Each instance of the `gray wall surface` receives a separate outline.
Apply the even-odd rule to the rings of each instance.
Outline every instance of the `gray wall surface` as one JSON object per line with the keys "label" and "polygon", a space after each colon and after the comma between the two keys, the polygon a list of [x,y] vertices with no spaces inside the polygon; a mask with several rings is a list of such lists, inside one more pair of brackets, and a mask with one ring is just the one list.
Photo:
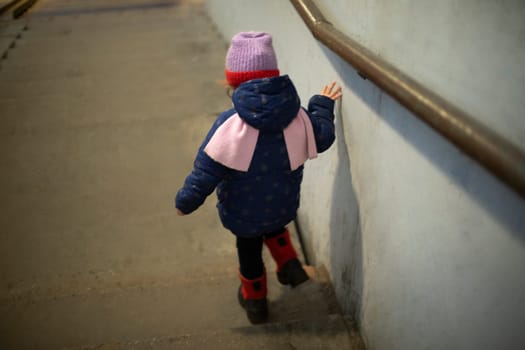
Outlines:
{"label": "gray wall surface", "polygon": [[[281,73],[291,75],[305,106],[311,95],[318,93],[325,83],[335,79],[344,86],[344,97],[336,108],[337,141],[331,149],[306,165],[301,204],[298,220],[311,263],[327,265],[343,311],[356,315],[368,349],[520,349],[525,343],[525,228],[525,201],[371,83],[361,78],[354,69],[314,39],[289,1],[208,0],[208,11],[226,40],[239,31],[258,30],[272,32]],[[434,90],[525,150],[525,40],[525,3],[518,1],[392,1],[327,0],[317,2],[328,19],[340,29],[414,78]]]}

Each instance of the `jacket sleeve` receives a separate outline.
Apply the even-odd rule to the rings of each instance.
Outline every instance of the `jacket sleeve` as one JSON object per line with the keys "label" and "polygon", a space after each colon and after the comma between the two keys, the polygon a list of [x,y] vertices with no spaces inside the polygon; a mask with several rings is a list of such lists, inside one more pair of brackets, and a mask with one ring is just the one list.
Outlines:
{"label": "jacket sleeve", "polygon": [[333,143],[335,139],[334,115],[333,111],[335,102],[331,99],[325,96],[319,95],[314,95],[310,100],[308,106],[308,114],[312,123],[318,153],[321,153],[328,149]]}
{"label": "jacket sleeve", "polygon": [[203,204],[205,200],[214,190],[218,184],[229,172],[229,168],[226,167],[210,158],[203,150],[217,129],[227,118],[224,113],[216,121],[203,142],[197,154],[192,172],[186,178],[183,187],[177,193],[175,200],[175,206],[185,214],[189,214],[197,209]]}

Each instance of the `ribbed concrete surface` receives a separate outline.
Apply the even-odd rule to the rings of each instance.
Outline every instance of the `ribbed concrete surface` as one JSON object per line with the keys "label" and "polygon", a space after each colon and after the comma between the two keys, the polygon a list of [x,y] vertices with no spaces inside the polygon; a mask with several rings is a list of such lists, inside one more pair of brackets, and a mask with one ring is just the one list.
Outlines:
{"label": "ribbed concrete surface", "polygon": [[[12,40],[0,65],[0,202],[2,214],[0,218],[0,349],[102,348],[107,349],[194,349],[214,347],[221,349],[265,348],[301,349],[350,347],[346,320],[339,315],[330,287],[319,269],[315,281],[293,291],[278,285],[270,273],[271,325],[252,328],[237,303],[236,255],[233,236],[223,229],[217,217],[212,196],[197,213],[179,219],[173,210],[173,196],[191,167],[195,152],[217,114],[231,104],[217,80],[222,79],[225,48],[198,1],[95,0],[91,1],[41,1],[23,22],[2,21],[2,37]],[[274,269],[267,256],[269,272]]]}

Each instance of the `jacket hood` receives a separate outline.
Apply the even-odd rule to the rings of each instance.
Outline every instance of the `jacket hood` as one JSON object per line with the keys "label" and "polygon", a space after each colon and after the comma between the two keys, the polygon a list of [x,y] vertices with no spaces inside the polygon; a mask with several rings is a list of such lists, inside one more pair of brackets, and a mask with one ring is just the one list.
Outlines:
{"label": "jacket hood", "polygon": [[300,107],[300,101],[293,83],[287,75],[277,77],[258,79],[249,81],[242,84],[233,93],[232,100],[236,111],[243,120],[251,126],[262,131],[269,131],[273,132],[282,131],[296,116]]}

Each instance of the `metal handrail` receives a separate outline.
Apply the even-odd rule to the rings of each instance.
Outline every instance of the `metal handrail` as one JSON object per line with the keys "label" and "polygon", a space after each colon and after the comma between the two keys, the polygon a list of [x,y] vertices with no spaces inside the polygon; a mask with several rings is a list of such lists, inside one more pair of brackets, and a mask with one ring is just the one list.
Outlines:
{"label": "metal handrail", "polygon": [[316,39],[324,44],[356,69],[358,73],[373,82],[419,118],[429,125],[468,155],[499,178],[523,197],[525,197],[525,154],[512,144],[495,133],[458,108],[426,88],[347,36],[337,29],[326,19],[312,0],[290,0],[293,5]]}

